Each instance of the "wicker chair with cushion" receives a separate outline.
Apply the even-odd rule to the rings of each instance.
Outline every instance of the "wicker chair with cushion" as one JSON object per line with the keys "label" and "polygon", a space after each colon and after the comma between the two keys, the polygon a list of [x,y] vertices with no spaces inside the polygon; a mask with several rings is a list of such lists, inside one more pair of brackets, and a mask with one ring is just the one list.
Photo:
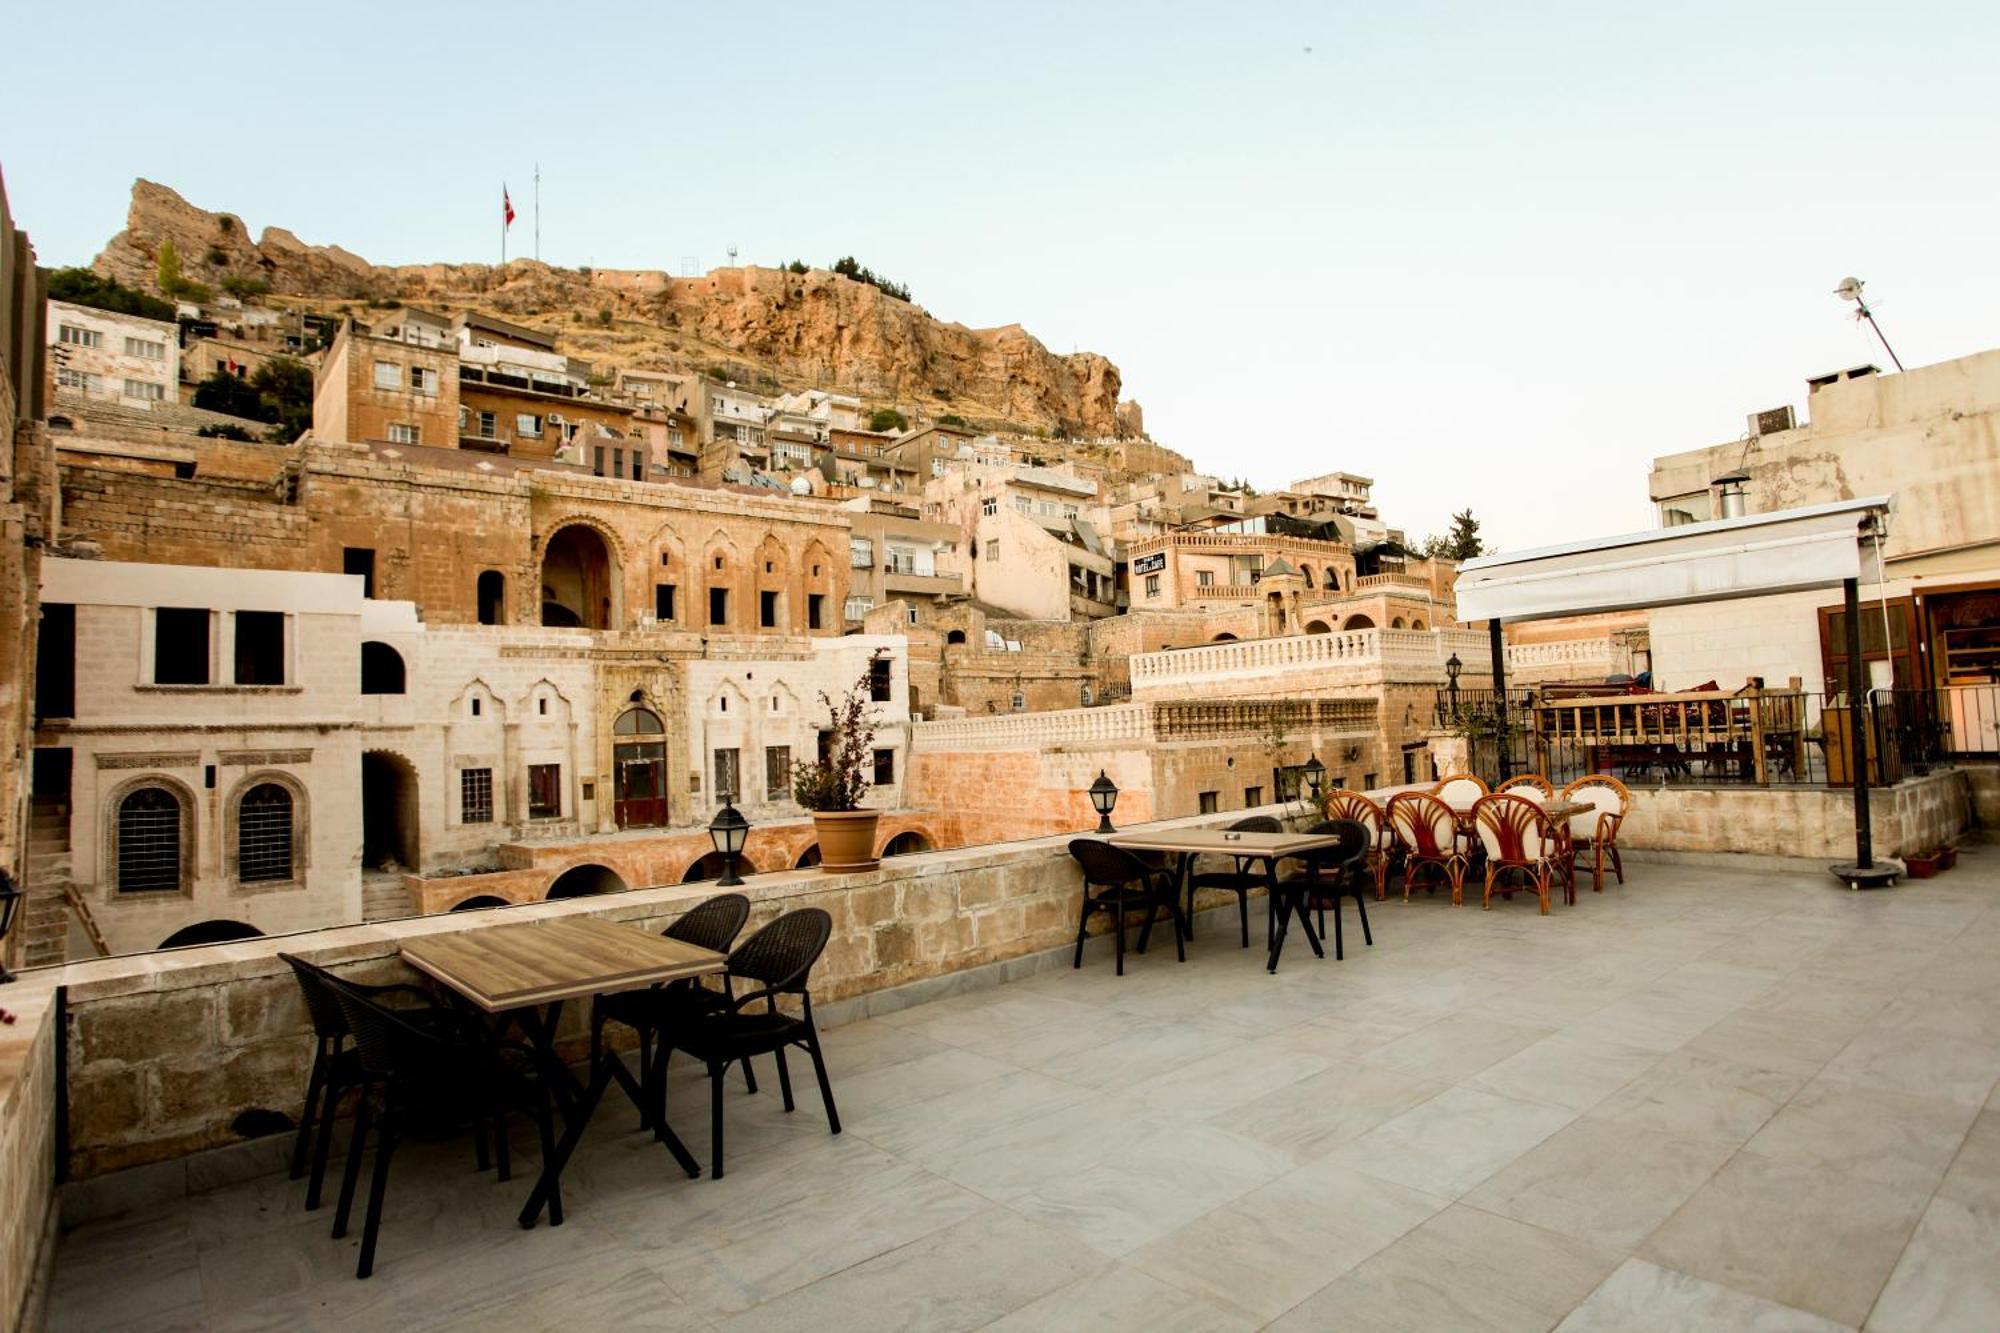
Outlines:
{"label": "wicker chair with cushion", "polygon": [[[621,1061],[611,1065],[613,1075],[641,1110],[641,1128],[650,1128],[657,1095],[648,1085],[653,1071],[653,1046],[655,1038],[676,1024],[723,1007],[729,1000],[729,980],[724,976],[725,991],[711,990],[692,978],[640,990],[600,995],[594,999],[591,1020],[591,1055],[593,1068],[601,1050],[606,1023],[615,1022],[632,1028],[638,1034],[640,1081],[635,1083]],[[750,900],[742,894],[721,894],[701,902],[663,929],[662,936],[717,952],[728,952],[749,917]],[[747,1058],[742,1067],[749,1092],[756,1092],[754,1075]]]}
{"label": "wicker chair with cushion", "polygon": [[[764,1053],[775,1056],[785,1112],[796,1109],[784,1050],[791,1045],[801,1047],[811,1057],[831,1133],[839,1135],[841,1127],[810,1006],[809,977],[831,934],[831,915],[821,908],[807,908],[782,915],[752,935],[729,955],[728,976],[758,985],[741,996],[726,997],[722,1006],[693,1018],[661,1038],[657,1087],[664,1107],[667,1058],[676,1049],[705,1063],[711,1084],[711,1177],[720,1180],[724,1174],[724,1077],[730,1065]],[[797,1017],[781,1011],[776,1003],[780,996],[795,996],[800,1012]]]}
{"label": "wicker chair with cushion", "polygon": [[[1249,948],[1247,897],[1253,889],[1264,887],[1266,879],[1259,869],[1256,858],[1241,856],[1196,856],[1189,868],[1184,918],[1190,938],[1194,916],[1195,893],[1201,890],[1232,892],[1237,896],[1242,947]],[[1275,816],[1255,815],[1239,819],[1227,826],[1229,831],[1271,833],[1282,832],[1282,825]],[[1203,869],[1204,860],[1213,868]]]}
{"label": "wicker chair with cushion", "polygon": [[[1502,877],[1510,873],[1524,874],[1537,892],[1541,914],[1547,915],[1550,909],[1549,896],[1551,879],[1563,870],[1560,839],[1539,803],[1511,793],[1497,793],[1482,799],[1474,808],[1474,823],[1486,853],[1482,908],[1490,909],[1491,899]],[[1567,898],[1573,902],[1573,886]],[[1512,897],[1502,886],[1503,896]]]}
{"label": "wicker chair with cushion", "polygon": [[1475,775],[1467,773],[1456,773],[1441,778],[1431,789],[1430,794],[1439,798],[1455,809],[1461,806],[1468,807],[1478,799],[1491,793],[1487,783]]}
{"label": "wicker chair with cushion", "polygon": [[[346,1235],[364,1150],[371,1133],[375,1136],[375,1154],[356,1275],[364,1279],[372,1273],[391,1156],[410,1130],[428,1125],[449,1129],[471,1123],[483,1151],[487,1119],[494,1119],[500,1143],[505,1144],[504,1110],[510,1103],[530,1107],[538,1123],[543,1162],[554,1156],[556,1138],[549,1088],[530,1060],[508,1060],[512,1047],[496,1046],[482,1034],[420,1024],[337,977],[324,974],[352,1033],[366,1082],[342,1179],[333,1230],[336,1240]],[[561,1223],[561,1197],[553,1192],[549,1199],[551,1224]]]}
{"label": "wicker chair with cushion", "polygon": [[1392,797],[1388,806],[1389,822],[1402,851],[1404,863],[1404,897],[1406,902],[1419,875],[1427,866],[1443,874],[1451,889],[1453,906],[1462,905],[1463,876],[1468,862],[1459,840],[1457,818],[1451,807],[1434,795],[1404,791]]}
{"label": "wicker chair with cushion", "polygon": [[1494,794],[1508,794],[1520,796],[1542,804],[1554,797],[1555,789],[1547,778],[1539,774],[1523,774],[1507,780],[1494,789]]}
{"label": "wicker chair with cushion", "polygon": [[1386,897],[1386,884],[1396,846],[1395,838],[1382,808],[1362,793],[1339,788],[1327,794],[1321,802],[1326,819],[1331,821],[1350,820],[1362,825],[1369,835],[1366,863],[1366,870],[1373,878],[1378,902]]}
{"label": "wicker chair with cushion", "polygon": [[1338,846],[1297,859],[1301,867],[1301,910],[1312,909],[1319,913],[1319,935],[1324,939],[1326,910],[1331,907],[1334,914],[1334,937],[1337,961],[1345,959],[1340,899],[1354,899],[1367,946],[1372,947],[1372,934],[1365,906],[1367,885],[1371,877],[1368,867],[1372,837],[1369,828],[1359,821],[1338,819],[1317,822],[1304,831],[1311,835],[1338,835],[1343,840]]}
{"label": "wicker chair with cushion", "polygon": [[[294,955],[279,955],[292,969],[302,992],[316,1041],[303,1109],[296,1133],[290,1167],[292,1180],[307,1174],[309,1143],[311,1147],[310,1173],[304,1206],[309,1210],[319,1207],[337,1109],[345,1094],[367,1082],[358,1051],[351,1043],[352,1032],[329,979],[334,975]],[[451,1023],[451,1014],[434,1003],[429,993],[413,985],[366,986],[344,981],[351,990],[378,1000],[399,996],[408,1006],[401,1011],[406,1020],[434,1029]],[[488,1169],[486,1141],[482,1133],[477,1142],[479,1170]],[[498,1147],[502,1155],[502,1179],[507,1179],[504,1137]]]}
{"label": "wicker chair with cushion", "polygon": [[1586,846],[1592,851],[1593,890],[1601,893],[1603,871],[1608,860],[1619,884],[1623,884],[1622,863],[1616,841],[1618,832],[1631,807],[1632,797],[1625,785],[1616,778],[1606,775],[1593,775],[1577,779],[1563,788],[1561,794],[1565,800],[1593,805],[1595,813],[1579,813],[1570,817],[1567,856],[1573,882],[1575,857]]}

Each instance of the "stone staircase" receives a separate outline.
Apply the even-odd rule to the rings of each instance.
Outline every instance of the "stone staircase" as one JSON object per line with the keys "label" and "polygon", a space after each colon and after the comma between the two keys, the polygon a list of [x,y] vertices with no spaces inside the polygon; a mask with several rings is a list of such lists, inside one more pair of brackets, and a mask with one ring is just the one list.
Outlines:
{"label": "stone staircase", "polygon": [[362,916],[364,921],[378,921],[412,916],[415,909],[401,871],[389,872],[364,869],[362,873]]}
{"label": "stone staircase", "polygon": [[60,964],[65,961],[71,920],[69,902],[71,859],[69,836],[69,808],[66,800],[37,796],[31,803],[26,868],[26,897],[22,906],[20,962],[27,966]]}

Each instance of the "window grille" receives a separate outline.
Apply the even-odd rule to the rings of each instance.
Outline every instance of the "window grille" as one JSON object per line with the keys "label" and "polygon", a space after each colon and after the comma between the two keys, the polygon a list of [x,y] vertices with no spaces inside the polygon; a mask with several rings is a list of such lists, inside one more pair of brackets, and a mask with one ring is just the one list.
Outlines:
{"label": "window grille", "polygon": [[118,888],[120,892],[178,891],[181,886],[181,803],[176,795],[162,787],[143,787],[123,798],[118,811]]}
{"label": "window grille", "polygon": [[275,783],[263,783],[247,792],[240,803],[238,830],[238,878],[240,882],[279,881],[292,879],[293,800],[290,791]]}

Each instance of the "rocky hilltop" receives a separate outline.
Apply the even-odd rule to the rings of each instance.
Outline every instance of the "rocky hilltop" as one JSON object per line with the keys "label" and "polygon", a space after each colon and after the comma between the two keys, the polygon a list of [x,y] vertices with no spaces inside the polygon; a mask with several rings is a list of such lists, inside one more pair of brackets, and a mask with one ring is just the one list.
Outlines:
{"label": "rocky hilltop", "polygon": [[337,246],[307,245],[290,231],[271,226],[253,241],[239,216],[195,207],[169,187],[140,179],[133,186],[127,223],[94,261],[94,270],[127,285],[156,292],[161,246],[171,241],[185,277],[214,285],[234,275],[267,283],[273,294],[318,307],[405,302],[443,309],[478,309],[552,331],[572,354],[656,368],[742,362],[788,388],[814,385],[850,391],[867,398],[921,405],[926,412],[1102,438],[1131,435],[1141,418],[1136,404],[1121,405],[1119,368],[1098,353],[1055,354],[1017,324],[982,330],[943,321],[866,283],[816,268],[804,274],[753,266],[716,269],[700,277],[676,277],[660,271],[559,269],[537,262],[377,266]]}

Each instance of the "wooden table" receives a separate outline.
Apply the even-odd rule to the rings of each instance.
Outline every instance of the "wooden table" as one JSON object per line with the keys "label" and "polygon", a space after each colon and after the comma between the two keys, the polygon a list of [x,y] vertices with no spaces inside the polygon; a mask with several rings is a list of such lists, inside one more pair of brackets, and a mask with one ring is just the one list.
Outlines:
{"label": "wooden table", "polygon": [[[555,1034],[564,1002],[725,972],[726,956],[627,925],[588,917],[536,923],[520,923],[410,939],[400,947],[403,959],[497,1021],[496,1035],[509,1021],[521,1027],[534,1047],[543,1076],[556,1089],[574,1088],[575,1081],[555,1051]],[[564,1136],[557,1145],[544,1144],[543,1169],[519,1219],[523,1228],[532,1227],[546,1204],[552,1225],[562,1224],[559,1177],[609,1083],[622,1071],[615,1054],[606,1049],[593,1060],[589,1084],[567,1099]],[[655,1131],[691,1178],[699,1175],[699,1165],[666,1122],[662,1111]]]}
{"label": "wooden table", "polygon": [[1274,922],[1266,970],[1275,973],[1294,910],[1316,956],[1324,958],[1324,951],[1302,905],[1293,903],[1296,897],[1302,900],[1305,881],[1296,881],[1294,890],[1283,889],[1275,871],[1280,859],[1306,856],[1341,844],[1339,835],[1243,832],[1206,829],[1117,834],[1105,839],[1112,845],[1129,850],[1172,853],[1180,855],[1178,894],[1185,892],[1193,856],[1201,854],[1226,855],[1248,861],[1263,860]]}

